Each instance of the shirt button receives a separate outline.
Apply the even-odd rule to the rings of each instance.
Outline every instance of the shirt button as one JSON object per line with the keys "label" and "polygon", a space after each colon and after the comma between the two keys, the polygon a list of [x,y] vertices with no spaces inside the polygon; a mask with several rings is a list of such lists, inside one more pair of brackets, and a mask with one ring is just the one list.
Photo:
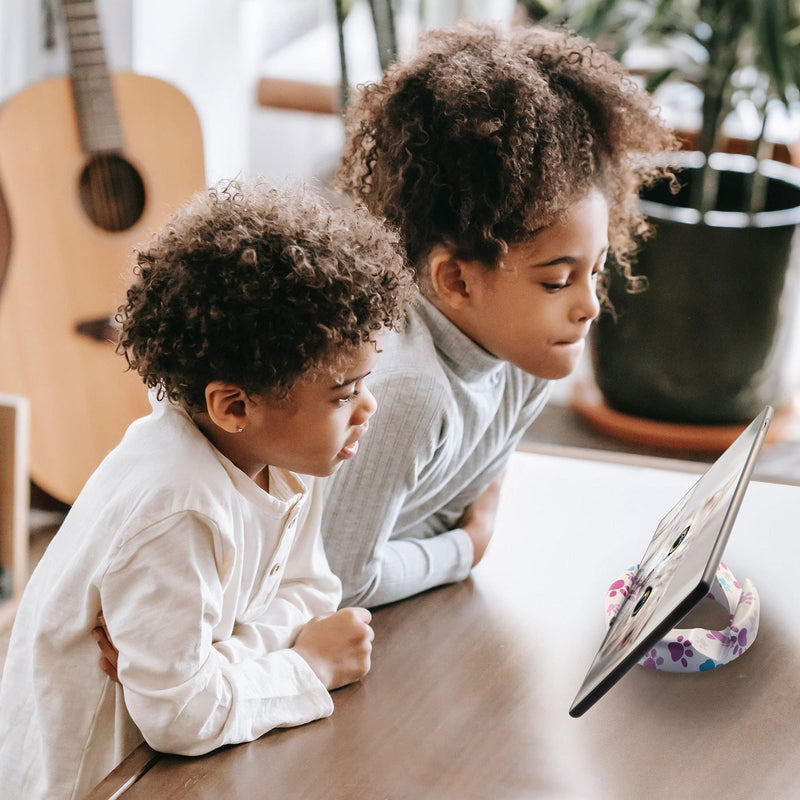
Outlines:
{"label": "shirt button", "polygon": [[272,575],[276,574],[279,570],[280,569],[280,565],[281,564],[275,563],[271,569],[269,574]]}

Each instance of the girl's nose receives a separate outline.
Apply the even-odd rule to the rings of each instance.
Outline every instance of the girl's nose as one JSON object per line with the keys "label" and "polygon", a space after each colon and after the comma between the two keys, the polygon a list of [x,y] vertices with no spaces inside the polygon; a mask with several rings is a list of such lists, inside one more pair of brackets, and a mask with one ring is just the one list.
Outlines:
{"label": "girl's nose", "polygon": [[597,288],[594,281],[590,280],[586,285],[578,300],[574,309],[574,313],[578,321],[585,322],[593,320],[599,315],[601,306],[597,294]]}

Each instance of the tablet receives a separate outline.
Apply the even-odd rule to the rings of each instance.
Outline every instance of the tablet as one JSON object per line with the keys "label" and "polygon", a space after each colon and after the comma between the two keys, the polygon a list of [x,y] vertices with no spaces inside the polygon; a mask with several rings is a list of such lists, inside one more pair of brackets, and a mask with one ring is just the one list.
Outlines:
{"label": "tablet", "polygon": [[633,577],[629,594],[622,602],[577,693],[569,712],[572,717],[580,716],[616,683],[651,647],[668,633],[710,590],[725,547],[773,414],[773,409],[767,406],[659,523]]}

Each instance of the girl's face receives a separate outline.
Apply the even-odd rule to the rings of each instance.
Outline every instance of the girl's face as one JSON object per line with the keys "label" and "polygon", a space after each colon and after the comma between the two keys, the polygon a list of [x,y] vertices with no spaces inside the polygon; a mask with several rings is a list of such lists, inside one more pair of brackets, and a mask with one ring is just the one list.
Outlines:
{"label": "girl's face", "polygon": [[511,245],[504,261],[499,268],[488,270],[479,262],[461,262],[470,301],[453,321],[469,336],[490,353],[535,376],[548,379],[564,378],[574,370],[583,351],[585,338],[600,309],[596,288],[598,274],[603,271],[608,247],[608,202],[599,190],[593,188],[582,200],[574,204],[563,217],[528,240]]}
{"label": "girl's face", "polygon": [[342,463],[356,455],[360,439],[367,430],[369,419],[378,407],[365,382],[378,359],[380,337],[360,346],[343,360],[340,373],[335,378],[326,372],[309,375],[297,381],[286,399],[280,401],[264,397],[251,398],[244,430],[236,435],[238,454],[234,462],[253,478],[267,465],[286,469],[306,475],[327,476],[338,470]]}

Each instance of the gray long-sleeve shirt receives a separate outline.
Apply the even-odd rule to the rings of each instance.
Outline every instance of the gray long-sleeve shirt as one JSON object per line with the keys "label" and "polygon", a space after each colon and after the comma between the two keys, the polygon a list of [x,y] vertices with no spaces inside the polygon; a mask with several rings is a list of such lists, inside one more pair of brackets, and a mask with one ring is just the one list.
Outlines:
{"label": "gray long-sleeve shirt", "polygon": [[379,404],[358,454],[326,482],[322,532],[330,566],[343,582],[343,605],[374,606],[402,599],[435,586],[459,580],[468,576],[473,558],[472,542],[465,530],[455,527],[465,510],[502,470],[522,435],[541,410],[549,392],[549,382],[527,374],[479,347],[424,298],[418,299],[403,334],[390,333],[384,338],[383,354],[368,384]]}

